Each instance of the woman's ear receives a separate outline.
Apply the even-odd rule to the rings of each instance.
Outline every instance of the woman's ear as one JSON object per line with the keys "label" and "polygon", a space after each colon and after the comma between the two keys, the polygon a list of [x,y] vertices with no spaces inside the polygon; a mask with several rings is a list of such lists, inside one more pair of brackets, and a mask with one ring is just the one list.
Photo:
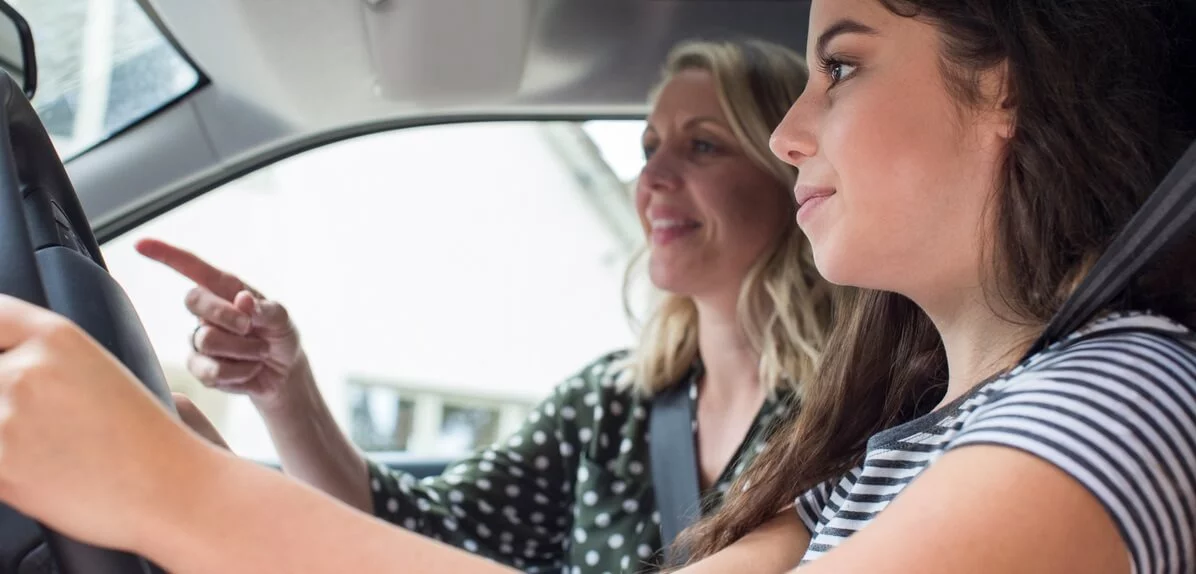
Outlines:
{"label": "woman's ear", "polygon": [[1008,61],[998,66],[990,72],[993,76],[992,81],[995,85],[995,97],[992,101],[997,103],[995,111],[997,115],[996,121],[998,125],[999,133],[1004,139],[1009,140],[1013,138],[1016,132],[1017,104],[1017,95],[1009,71]]}
{"label": "woman's ear", "polygon": [[1009,76],[1008,63],[1003,63],[981,72],[975,79],[975,86],[977,90],[976,115],[985,135],[1004,141],[1012,139],[1016,132],[1017,108],[1017,94]]}

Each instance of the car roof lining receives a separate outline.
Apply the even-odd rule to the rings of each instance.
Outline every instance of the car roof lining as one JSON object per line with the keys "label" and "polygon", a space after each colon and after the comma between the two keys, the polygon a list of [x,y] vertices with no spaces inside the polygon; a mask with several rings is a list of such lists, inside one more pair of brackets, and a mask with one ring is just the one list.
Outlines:
{"label": "car roof lining", "polygon": [[[370,0],[331,2],[322,0],[140,0],[210,82],[175,104],[72,160],[67,166],[88,216],[98,229],[127,228],[128,222],[154,215],[145,205],[171,205],[162,197],[196,195],[196,181],[216,185],[247,165],[264,164],[283,156],[299,142],[333,141],[345,133],[394,128],[435,118],[635,117],[646,112],[646,92],[658,80],[660,66],[670,46],[683,39],[756,36],[803,50],[810,2],[803,0],[514,0],[497,4],[489,0],[380,0],[380,5],[406,14],[376,14]],[[480,48],[469,40],[478,28],[464,25],[450,37],[453,13],[486,4],[512,6],[521,17],[503,19],[505,29],[489,33],[508,50],[483,62],[504,69],[480,83],[465,76],[443,77],[432,72],[474,58]],[[441,38],[395,40],[420,17],[419,7],[437,6],[431,17],[441,19]],[[433,67],[412,64],[432,53]],[[375,49],[404,53],[376,59]]]}
{"label": "car roof lining", "polygon": [[481,108],[521,107],[572,108],[642,106],[647,89],[658,79],[660,65],[669,48],[681,39],[753,35],[804,50],[809,4],[805,1],[747,0],[605,0],[599,3],[582,0],[395,0],[330,2],[318,0],[146,0],[213,83],[303,129],[323,129],[417,113],[442,114]]}

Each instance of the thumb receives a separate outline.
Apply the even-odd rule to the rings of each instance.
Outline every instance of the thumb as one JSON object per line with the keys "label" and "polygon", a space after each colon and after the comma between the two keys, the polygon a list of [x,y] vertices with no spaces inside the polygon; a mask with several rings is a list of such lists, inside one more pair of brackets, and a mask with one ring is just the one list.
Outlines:
{"label": "thumb", "polygon": [[257,309],[258,305],[256,299],[250,291],[246,290],[241,290],[234,298],[233,303],[236,309],[251,317],[251,318],[258,314]]}
{"label": "thumb", "polygon": [[258,299],[251,291],[245,290],[241,290],[234,298],[233,303],[235,308],[249,316],[254,327],[270,327],[274,326],[274,322],[270,316],[266,313],[266,303],[264,299]]}
{"label": "thumb", "polygon": [[289,321],[289,314],[282,304],[268,299],[256,297],[248,291],[243,291],[237,295],[234,305],[240,310],[248,314],[252,319],[254,327],[277,328],[286,326]]}
{"label": "thumb", "polygon": [[217,446],[231,451],[229,446],[219,433],[215,426],[189,398],[180,393],[172,393],[177,413],[184,424],[199,435]]}

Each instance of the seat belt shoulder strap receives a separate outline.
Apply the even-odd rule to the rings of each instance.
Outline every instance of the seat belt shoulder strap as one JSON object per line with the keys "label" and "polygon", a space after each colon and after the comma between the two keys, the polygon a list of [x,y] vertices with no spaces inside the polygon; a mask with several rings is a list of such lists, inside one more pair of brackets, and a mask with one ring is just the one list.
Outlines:
{"label": "seat belt shoulder strap", "polygon": [[673,542],[682,530],[696,522],[701,512],[698,470],[692,423],[693,419],[693,401],[690,394],[691,381],[687,384],[680,384],[656,396],[653,401],[650,424],[650,463],[657,507],[660,514],[662,542],[668,564],[677,565],[684,561],[684,557],[675,555],[671,548]]}

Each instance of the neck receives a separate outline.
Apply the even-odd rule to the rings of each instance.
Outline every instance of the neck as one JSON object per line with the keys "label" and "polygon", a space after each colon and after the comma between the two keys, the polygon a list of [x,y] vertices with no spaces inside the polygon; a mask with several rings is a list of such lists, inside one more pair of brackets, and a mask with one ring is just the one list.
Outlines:
{"label": "neck", "polygon": [[752,347],[738,319],[736,308],[737,298],[732,296],[719,299],[706,298],[694,299],[698,312],[698,344],[705,371],[703,393],[709,396],[729,399],[744,398],[752,400],[763,393],[758,376],[760,356]]}
{"label": "neck", "polygon": [[1015,315],[1010,309],[996,309],[985,299],[982,287],[977,287],[959,293],[954,297],[935,305],[920,305],[930,318],[942,338],[947,359],[949,376],[947,393],[943,400],[943,405],[961,396],[995,374],[1013,367],[1042,327],[1025,321],[1011,320]]}

